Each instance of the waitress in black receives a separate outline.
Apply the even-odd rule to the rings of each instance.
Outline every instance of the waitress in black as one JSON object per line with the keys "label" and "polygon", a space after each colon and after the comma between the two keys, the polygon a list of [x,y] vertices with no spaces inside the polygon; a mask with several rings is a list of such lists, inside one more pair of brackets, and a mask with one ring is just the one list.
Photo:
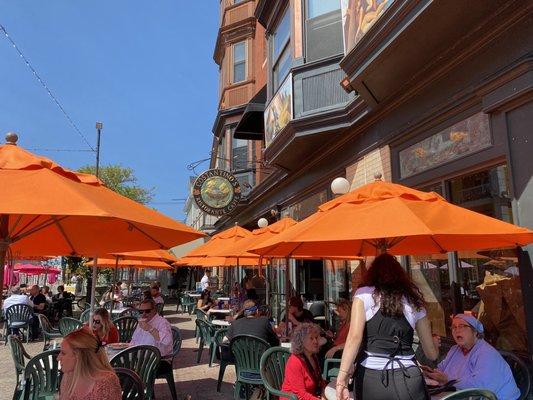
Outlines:
{"label": "waitress in black", "polygon": [[422,373],[416,365],[412,348],[414,330],[416,329],[424,352],[427,357],[434,360],[438,357],[438,350],[432,338],[431,330],[424,306],[423,296],[396,259],[386,252],[376,258],[369,269],[362,285],[354,295],[349,333],[344,349],[339,373],[336,384],[337,400],[345,400],[349,399],[348,382],[353,372],[354,362],[358,354],[353,388],[356,400],[428,400],[429,398]]}

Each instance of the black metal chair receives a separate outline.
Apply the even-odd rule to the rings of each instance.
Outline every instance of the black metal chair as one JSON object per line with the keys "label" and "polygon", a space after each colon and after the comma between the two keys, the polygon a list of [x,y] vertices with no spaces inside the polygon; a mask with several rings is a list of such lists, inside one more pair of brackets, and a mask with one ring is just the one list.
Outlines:
{"label": "black metal chair", "polygon": [[513,374],[516,383],[521,393],[521,395],[518,400],[524,400],[527,398],[531,388],[531,378],[529,370],[527,366],[523,360],[513,353],[508,351],[499,350],[499,352],[505,360],[509,365]]}
{"label": "black metal chair", "polygon": [[29,343],[30,330],[33,318],[34,312],[32,307],[26,304],[16,304],[11,306],[6,309],[5,314],[6,322],[4,326],[4,332],[5,344],[7,344],[7,338],[10,330],[19,330],[23,329],[26,330],[26,343]]}
{"label": "black metal chair", "polygon": [[144,400],[145,387],[139,375],[134,371],[130,369],[122,367],[115,367],[114,370],[119,379],[122,392],[122,400]]}
{"label": "black metal chair", "polygon": [[18,400],[23,390],[23,386],[22,384],[24,376],[24,371],[26,363],[26,359],[31,359],[31,357],[25,350],[22,341],[18,337],[13,335],[9,335],[8,340],[11,351],[12,357],[14,363],[16,376],[16,384],[13,396],[13,400]]}

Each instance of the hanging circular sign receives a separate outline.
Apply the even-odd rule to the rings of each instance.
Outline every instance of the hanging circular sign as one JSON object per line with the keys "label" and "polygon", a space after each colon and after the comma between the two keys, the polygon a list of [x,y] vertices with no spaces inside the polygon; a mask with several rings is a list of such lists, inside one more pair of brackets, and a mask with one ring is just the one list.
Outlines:
{"label": "hanging circular sign", "polygon": [[208,214],[219,216],[229,213],[238,205],[241,195],[241,191],[239,183],[236,177],[228,171],[217,169],[211,169],[201,174],[195,181],[192,190],[193,197],[199,208],[203,211]]}

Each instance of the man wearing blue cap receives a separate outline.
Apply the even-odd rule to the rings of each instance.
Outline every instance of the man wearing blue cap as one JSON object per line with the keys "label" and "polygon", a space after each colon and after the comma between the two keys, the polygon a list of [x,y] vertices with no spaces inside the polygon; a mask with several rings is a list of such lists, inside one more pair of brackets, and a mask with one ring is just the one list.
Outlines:
{"label": "man wearing blue cap", "polygon": [[459,314],[453,317],[451,329],[456,345],[451,348],[446,357],[435,370],[428,369],[424,372],[428,377],[437,381],[442,385],[451,380],[458,380],[454,385],[459,390],[470,388],[481,388],[490,390],[495,393],[498,399],[513,400],[520,398],[520,392],[516,384],[509,366],[497,350],[483,339],[484,328],[481,322],[471,315]]}

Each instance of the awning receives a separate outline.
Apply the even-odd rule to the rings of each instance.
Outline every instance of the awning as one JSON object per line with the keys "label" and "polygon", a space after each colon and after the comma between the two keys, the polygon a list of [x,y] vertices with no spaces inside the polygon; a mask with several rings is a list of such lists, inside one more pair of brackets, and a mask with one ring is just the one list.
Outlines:
{"label": "awning", "polygon": [[262,140],[264,136],[264,114],[266,99],[266,85],[248,102],[241,119],[234,132],[234,137],[238,139],[253,140]]}

